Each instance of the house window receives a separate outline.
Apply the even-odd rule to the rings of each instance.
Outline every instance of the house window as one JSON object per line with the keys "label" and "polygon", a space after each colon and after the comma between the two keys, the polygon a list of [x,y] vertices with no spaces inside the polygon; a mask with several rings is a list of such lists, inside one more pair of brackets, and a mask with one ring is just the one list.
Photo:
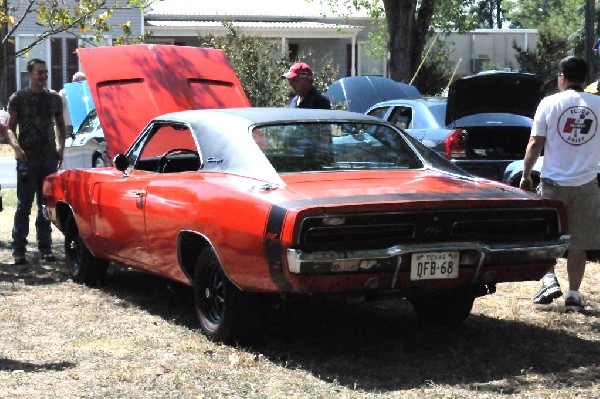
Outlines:
{"label": "house window", "polygon": [[385,76],[385,68],[384,70],[385,63],[385,59],[374,59],[369,56],[366,50],[368,43],[362,42],[358,45],[357,53],[358,65],[358,75],[372,75]]}
{"label": "house window", "polygon": [[[38,44],[28,51],[26,55],[22,56],[17,59],[17,89],[27,87],[29,83],[27,75],[27,62],[33,58],[39,58],[46,61],[49,70],[48,87],[57,91],[61,89],[65,83],[70,82],[73,74],[81,69],[76,51],[80,45],[87,42],[70,37],[56,37]],[[35,40],[35,36],[19,36],[17,42],[17,48],[22,49],[28,46]],[[113,40],[109,37],[105,37],[104,42],[100,45],[111,45]]]}
{"label": "house window", "polygon": [[292,62],[297,60],[299,56],[300,48],[299,44],[294,44],[290,43],[288,46],[288,52],[289,60],[292,61]]}
{"label": "house window", "polygon": [[[20,56],[17,60],[17,90],[29,86],[29,79],[27,75],[27,62],[34,58],[38,58],[44,60],[50,65],[48,54],[49,54],[49,42],[43,41],[32,48],[24,55]],[[17,48],[20,50],[25,48],[33,43],[36,37],[32,36],[19,36],[17,42]],[[52,78],[52,69],[49,67],[49,82]]]}

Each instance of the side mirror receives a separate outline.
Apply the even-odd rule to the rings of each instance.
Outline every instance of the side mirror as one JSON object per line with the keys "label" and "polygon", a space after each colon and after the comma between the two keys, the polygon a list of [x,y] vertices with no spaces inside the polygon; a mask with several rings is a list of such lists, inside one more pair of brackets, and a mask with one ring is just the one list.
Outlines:
{"label": "side mirror", "polygon": [[114,165],[116,169],[124,173],[125,171],[129,166],[129,162],[127,158],[124,154],[119,154],[114,157],[113,162]]}

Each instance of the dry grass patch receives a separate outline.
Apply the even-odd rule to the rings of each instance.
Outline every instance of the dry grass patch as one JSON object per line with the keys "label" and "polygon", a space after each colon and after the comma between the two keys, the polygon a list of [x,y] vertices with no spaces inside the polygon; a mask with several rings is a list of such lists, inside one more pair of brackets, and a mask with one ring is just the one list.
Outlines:
{"label": "dry grass patch", "polygon": [[[582,290],[591,309],[587,315],[562,313],[562,299],[546,307],[533,307],[531,297],[539,287],[537,282],[500,285],[497,294],[476,300],[473,314],[461,328],[438,328],[420,325],[406,302],[394,300],[352,305],[313,301],[287,303],[263,314],[261,336],[250,346],[226,346],[209,342],[197,330],[190,289],[112,264],[103,286],[94,288],[73,284],[63,268],[62,235],[54,232],[55,250],[60,260],[55,264],[41,264],[35,260],[35,245],[30,245],[29,265],[13,266],[8,248],[0,249],[0,380],[0,398],[342,398],[573,398],[597,398],[600,390],[600,265],[591,263]],[[0,242],[8,243],[14,208],[0,213]],[[562,261],[557,269],[564,287],[565,267]]]}

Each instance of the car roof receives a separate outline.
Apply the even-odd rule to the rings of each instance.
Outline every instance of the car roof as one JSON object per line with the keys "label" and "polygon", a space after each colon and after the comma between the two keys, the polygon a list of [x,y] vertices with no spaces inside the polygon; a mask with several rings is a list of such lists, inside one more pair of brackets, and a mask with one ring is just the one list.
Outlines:
{"label": "car roof", "polygon": [[194,110],[184,111],[162,115],[154,119],[157,121],[169,121],[192,122],[213,121],[218,120],[235,121],[246,124],[249,126],[271,123],[311,122],[346,121],[382,122],[380,119],[359,113],[339,110],[311,109],[268,107],[253,107],[251,108],[239,108]]}
{"label": "car roof", "polygon": [[396,99],[380,102],[370,107],[369,111],[375,108],[386,106],[392,106],[406,104],[422,104],[427,106],[439,104],[444,104],[448,101],[446,97],[422,97],[424,98],[412,99]]}

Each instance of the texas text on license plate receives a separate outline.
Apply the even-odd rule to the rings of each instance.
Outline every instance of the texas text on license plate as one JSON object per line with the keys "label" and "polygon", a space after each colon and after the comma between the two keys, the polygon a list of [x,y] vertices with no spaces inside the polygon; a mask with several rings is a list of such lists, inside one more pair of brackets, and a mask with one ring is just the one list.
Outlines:
{"label": "texas text on license plate", "polygon": [[453,252],[433,252],[413,253],[411,259],[411,269],[410,280],[443,279],[450,279],[458,277],[459,265],[459,251]]}

